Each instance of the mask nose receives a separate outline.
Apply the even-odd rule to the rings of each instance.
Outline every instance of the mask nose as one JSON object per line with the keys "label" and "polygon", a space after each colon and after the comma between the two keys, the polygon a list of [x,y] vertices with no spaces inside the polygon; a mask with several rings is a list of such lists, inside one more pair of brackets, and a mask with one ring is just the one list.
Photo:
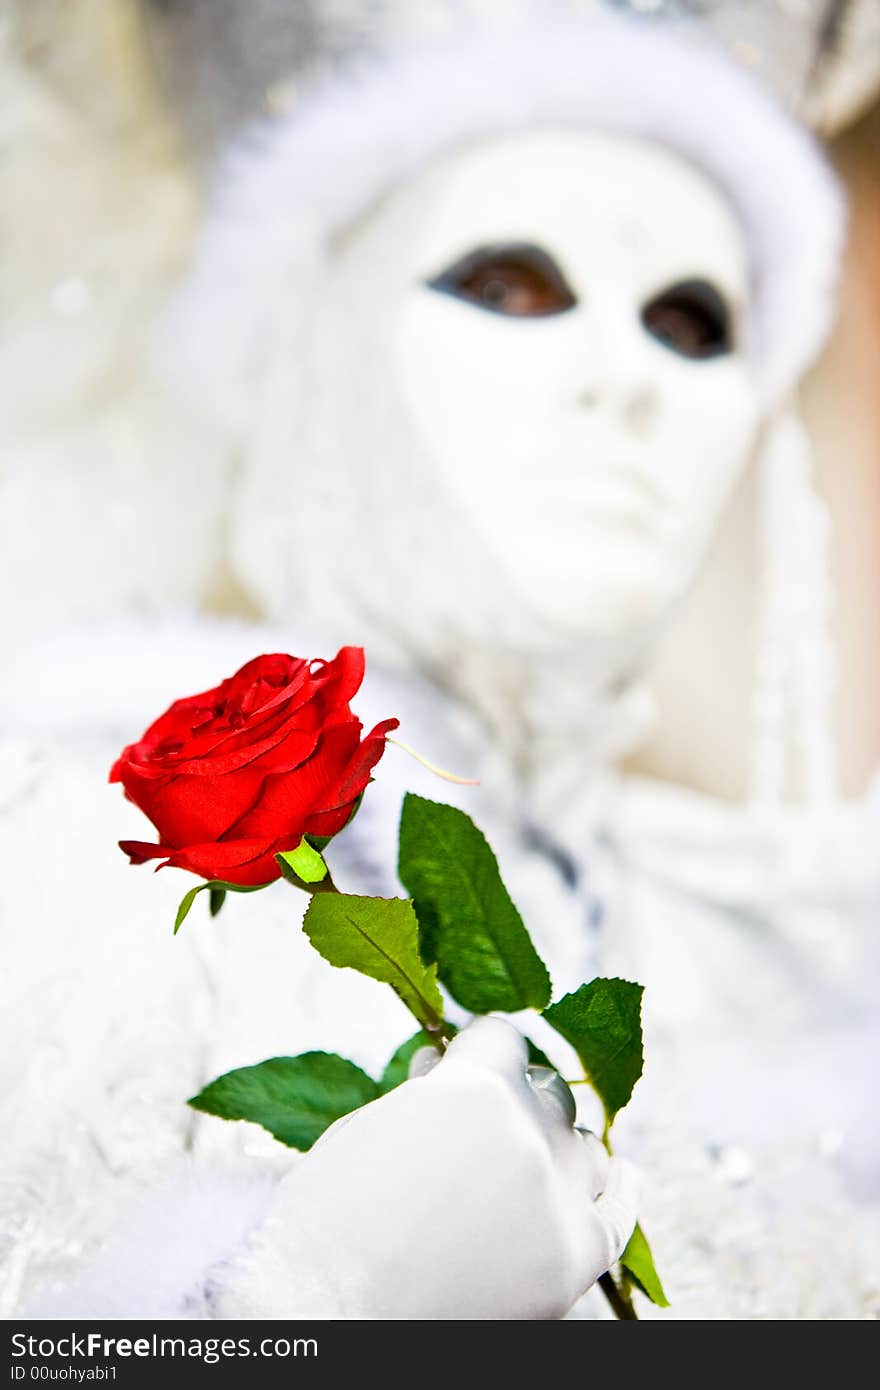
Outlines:
{"label": "mask nose", "polygon": [[568,384],[578,411],[604,415],[607,421],[635,434],[643,434],[649,431],[656,418],[660,401],[658,386],[645,359],[640,325],[622,316],[618,304],[595,303],[580,306],[577,312],[579,341],[572,344],[571,371],[576,374]]}
{"label": "mask nose", "polygon": [[622,369],[614,376],[609,369],[600,376],[597,372],[593,379],[578,390],[574,400],[579,410],[592,412],[604,409],[635,433],[642,434],[650,429],[656,417],[658,401],[656,392],[650,384],[634,382],[631,374]]}

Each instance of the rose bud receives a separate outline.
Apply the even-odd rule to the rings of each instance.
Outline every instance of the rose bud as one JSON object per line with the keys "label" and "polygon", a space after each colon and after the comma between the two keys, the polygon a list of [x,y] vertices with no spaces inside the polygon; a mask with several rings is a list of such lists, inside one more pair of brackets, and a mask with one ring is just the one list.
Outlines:
{"label": "rose bud", "polygon": [[362,683],[365,666],[363,649],[345,646],[332,661],[310,661],[282,654],[258,656],[214,689],[176,701],[113,765],[109,781],[122,783],[126,797],[147,815],[157,830],[159,843],[119,842],[134,864],[157,858],[208,879],[249,887],[273,882],[282,875],[274,855],[294,849],[305,835],[332,837],[346,824],[384,751],[386,734],[398,726],[398,719],[384,720],[362,739],[362,725],[348,705]]}

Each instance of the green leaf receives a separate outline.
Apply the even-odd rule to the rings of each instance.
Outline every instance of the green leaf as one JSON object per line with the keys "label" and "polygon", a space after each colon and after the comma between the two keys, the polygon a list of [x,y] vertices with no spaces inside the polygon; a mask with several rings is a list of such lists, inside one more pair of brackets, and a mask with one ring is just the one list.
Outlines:
{"label": "green leaf", "polygon": [[435,1030],[442,1019],[443,1002],[437,982],[437,971],[435,965],[425,966],[420,954],[418,922],[411,902],[403,899],[387,899],[323,893],[312,898],[303,922],[303,929],[314,947],[332,965],[351,968],[390,985],[422,1025]]}
{"label": "green leaf", "polygon": [[404,800],[400,826],[399,877],[413,899],[422,934],[424,958],[437,961],[439,978],[458,1002],[471,1012],[516,1011],[528,1007],[543,1008],[550,999],[550,979],[502,880],[494,853],[483,835],[466,814],[456,808],[408,793]]}
{"label": "green leaf", "polygon": [[304,836],[298,846],[291,851],[280,851],[276,856],[282,867],[286,864],[293,872],[297,878],[308,884],[321,882],[327,875],[327,867],[320,852],[309,844]]}
{"label": "green leaf", "polygon": [[187,1103],[195,1109],[229,1120],[246,1120],[261,1125],[283,1144],[301,1150],[308,1150],[333,1121],[376,1098],[380,1092],[377,1083],[352,1062],[337,1055],[315,1051],[292,1057],[278,1057],[224,1074],[212,1082]]}
{"label": "green leaf", "polygon": [[212,917],[217,915],[227,892],[246,893],[258,891],[272,885],[266,884],[244,886],[217,880],[203,882],[188,891],[181,900],[176,915],[173,934],[176,935],[191,909],[197,895],[204,891],[210,891],[210,909]]}
{"label": "green leaf", "polygon": [[620,1258],[620,1263],[633,1283],[651,1302],[660,1307],[670,1306],[661,1282],[656,1270],[651,1249],[641,1227],[637,1223],[630,1240]]}
{"label": "green leaf", "polygon": [[408,1079],[410,1062],[417,1051],[424,1047],[434,1045],[434,1041],[430,1035],[423,1030],[419,1030],[396,1050],[389,1061],[379,1082],[380,1093],[385,1094],[394,1089],[404,1081]]}
{"label": "green leaf", "polygon": [[619,979],[597,978],[546,1009],[543,1016],[576,1050],[587,1077],[603,1102],[609,1124],[629,1100],[643,1069],[641,1014],[643,986]]}
{"label": "green leaf", "polygon": [[189,913],[195,899],[198,894],[212,886],[207,883],[197,885],[188,891],[181,900],[177,912],[174,925],[173,934],[176,935]]}
{"label": "green leaf", "polygon": [[328,836],[306,835],[305,840],[313,849],[322,854],[324,850],[332,841],[335,836]]}

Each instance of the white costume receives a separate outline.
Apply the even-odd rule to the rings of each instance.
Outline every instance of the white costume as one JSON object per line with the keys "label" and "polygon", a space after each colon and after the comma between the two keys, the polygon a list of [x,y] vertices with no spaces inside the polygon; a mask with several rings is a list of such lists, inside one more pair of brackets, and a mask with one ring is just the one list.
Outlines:
{"label": "white costume", "polygon": [[[321,650],[343,636],[406,677],[368,675],[361,716],[400,714],[406,738],[431,758],[482,779],[480,794],[457,793],[492,839],[560,993],[602,969],[645,981],[648,1073],[619,1129],[650,1177],[644,1218],[679,1316],[858,1316],[870,1281],[855,1244],[870,1230],[866,1171],[837,1163],[869,1008],[853,988],[865,963],[858,927],[878,894],[859,813],[836,808],[828,727],[829,676],[820,627],[796,607],[823,547],[797,425],[781,408],[827,329],[841,224],[837,193],[808,140],[739,75],[703,52],[611,24],[510,37],[409,58],[319,93],[262,145],[243,152],[180,307],[174,338],[236,441],[242,487],[234,515],[234,562],[291,648],[306,651],[300,616],[318,625]],[[206,633],[148,639],[165,695],[139,690],[79,719],[72,689],[85,647],[73,637],[65,655],[65,714],[38,709],[39,665],[13,675],[5,707],[17,728],[6,785],[15,844],[8,900],[28,919],[15,986],[41,1017],[14,1021],[22,1060],[10,1066],[20,1110],[6,1182],[17,1221],[6,1304],[67,1278],[119,1220],[120,1196],[172,1166],[183,1145],[226,1187],[227,1229],[189,1227],[172,1280],[153,1278],[135,1230],[123,1261],[76,1288],[66,1307],[105,1308],[109,1290],[136,1288],[144,1313],[188,1306],[193,1313],[264,1311],[283,1240],[270,1237],[257,1273],[207,1279],[275,1200],[241,1169],[279,1161],[276,1145],[174,1106],[223,1068],[320,1045],[378,1069],[407,1031],[400,1007],[368,982],[330,973],[290,926],[296,908],[285,888],[229,903],[216,924],[193,921],[179,941],[161,935],[180,885],[148,882],[113,856],[134,815],[111,796],[95,810],[94,767],[173,696],[254,653],[254,632]],[[613,762],[637,737],[643,712],[633,678],[659,625],[693,576],[737,473],[762,441],[769,519],[788,546],[769,561],[766,630],[775,641],[759,674],[758,813],[719,807],[666,788],[615,785]],[[445,794],[388,754],[357,821],[335,849],[341,882],[357,891],[388,891],[400,789]],[[484,1315],[560,1312],[614,1247],[572,1253],[579,1275],[541,1302],[526,1285],[539,1257]],[[796,814],[782,810],[788,719],[796,730],[808,801]],[[388,1268],[381,1306],[335,1300],[352,1315],[392,1313],[401,1259]],[[110,645],[111,673],[87,680],[112,691],[132,630]],[[472,1294],[463,1284],[460,1305],[433,1286],[426,1305],[456,1316]],[[716,126],[694,121],[694,89],[718,116]],[[49,822],[52,874],[34,881]],[[840,883],[814,870],[816,845],[831,858]],[[79,807],[67,841],[57,807]],[[319,1279],[307,1308],[328,1307]],[[352,1243],[367,1264],[377,1242]]]}

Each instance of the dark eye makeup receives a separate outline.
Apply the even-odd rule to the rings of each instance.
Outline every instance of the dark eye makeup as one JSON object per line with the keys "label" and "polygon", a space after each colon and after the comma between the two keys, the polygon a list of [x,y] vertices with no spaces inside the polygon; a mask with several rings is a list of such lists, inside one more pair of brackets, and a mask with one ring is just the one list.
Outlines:
{"label": "dark eye makeup", "polygon": [[690,359],[708,359],[729,353],[734,345],[730,310],[717,289],[708,281],[690,280],[680,282],[668,288],[644,305],[641,312],[641,321],[648,333],[673,352]]}
{"label": "dark eye makeup", "polygon": [[[558,315],[574,307],[578,302],[557,262],[541,247],[528,243],[498,243],[478,247],[426,282],[429,289],[451,296],[489,312],[515,318],[534,318]],[[672,352],[689,359],[701,361],[729,353],[733,347],[732,317],[728,306],[716,287],[706,280],[696,279],[674,283],[641,307],[641,323],[648,333]]]}
{"label": "dark eye makeup", "polygon": [[511,317],[532,318],[560,314],[573,307],[577,301],[557,263],[540,247],[530,244],[513,243],[482,246],[469,253],[426,283],[429,288],[462,300],[486,311]]}

